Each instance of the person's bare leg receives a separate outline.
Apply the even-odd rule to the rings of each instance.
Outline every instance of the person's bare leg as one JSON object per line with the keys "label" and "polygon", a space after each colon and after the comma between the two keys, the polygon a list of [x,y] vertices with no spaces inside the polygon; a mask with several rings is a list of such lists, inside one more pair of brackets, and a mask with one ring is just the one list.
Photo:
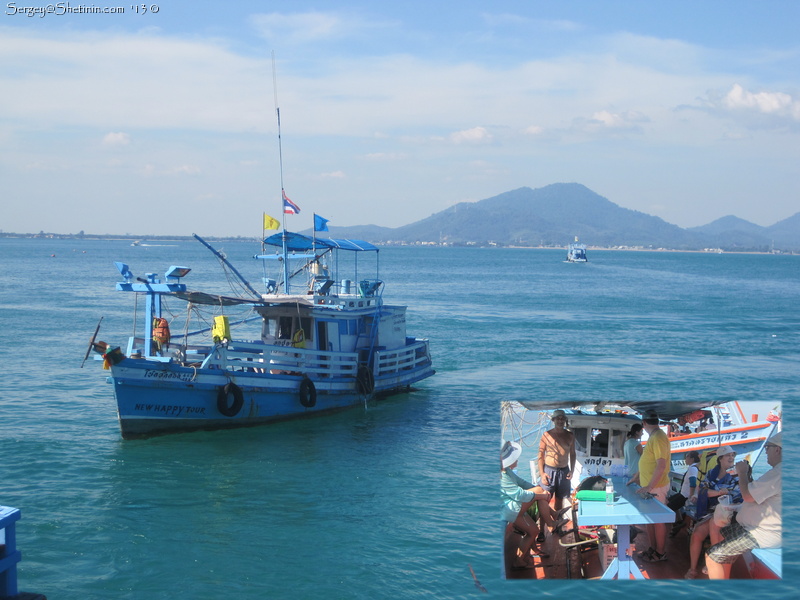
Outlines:
{"label": "person's bare leg", "polygon": [[687,570],[687,578],[692,578],[696,575],[698,562],[702,548],[703,542],[709,533],[709,520],[696,526],[691,536],[690,545],[690,567],[688,572]]}

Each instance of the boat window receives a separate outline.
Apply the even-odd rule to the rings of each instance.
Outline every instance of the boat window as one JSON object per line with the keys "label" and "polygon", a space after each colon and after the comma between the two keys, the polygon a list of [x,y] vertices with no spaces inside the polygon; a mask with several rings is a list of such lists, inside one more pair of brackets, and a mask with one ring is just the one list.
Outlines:
{"label": "boat window", "polygon": [[608,455],[609,430],[606,429],[592,428],[591,443],[591,452],[590,456],[607,457]]}
{"label": "boat window", "polygon": [[611,435],[610,452],[611,450],[611,458],[624,458],[624,444],[626,440],[627,432],[619,430],[612,430]]}
{"label": "boat window", "polygon": [[587,428],[574,428],[572,430],[575,436],[575,440],[576,454],[585,456],[587,453],[587,446],[586,442],[588,434]]}
{"label": "boat window", "polygon": [[263,319],[261,336],[262,340],[266,343],[273,343],[275,339],[275,334],[277,330],[277,319]]}
{"label": "boat window", "polygon": [[280,316],[278,322],[277,339],[282,339],[286,340],[291,339],[292,333],[292,317],[286,316]]}

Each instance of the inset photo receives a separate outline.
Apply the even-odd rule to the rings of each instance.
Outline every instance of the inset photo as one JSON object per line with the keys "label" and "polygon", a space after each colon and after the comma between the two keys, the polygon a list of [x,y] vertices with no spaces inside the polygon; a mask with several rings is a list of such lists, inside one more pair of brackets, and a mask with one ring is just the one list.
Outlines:
{"label": "inset photo", "polygon": [[781,579],[781,511],[782,405],[756,401],[726,402],[668,400],[633,400],[610,402],[503,402],[500,471],[503,565],[505,579]]}

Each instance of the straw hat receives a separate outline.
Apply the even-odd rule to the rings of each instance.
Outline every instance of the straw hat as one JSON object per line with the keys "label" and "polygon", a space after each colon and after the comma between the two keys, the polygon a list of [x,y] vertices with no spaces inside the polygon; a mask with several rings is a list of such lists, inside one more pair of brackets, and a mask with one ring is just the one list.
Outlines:
{"label": "straw hat", "polygon": [[518,460],[522,453],[522,449],[519,443],[506,441],[501,450],[501,455],[502,467],[506,468],[513,464]]}

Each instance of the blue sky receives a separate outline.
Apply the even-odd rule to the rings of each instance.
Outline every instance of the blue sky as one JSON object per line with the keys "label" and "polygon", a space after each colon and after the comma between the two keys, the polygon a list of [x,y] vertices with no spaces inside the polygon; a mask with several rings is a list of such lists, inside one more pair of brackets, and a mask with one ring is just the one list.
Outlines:
{"label": "blue sky", "polygon": [[[0,230],[19,232],[258,235],[262,210],[280,218],[280,177],[271,52],[275,52],[278,104],[281,108],[284,188],[303,212],[286,218],[290,229],[309,228],[314,211],[338,225],[374,224],[392,227],[414,222],[459,202],[479,200],[523,186],[535,188],[558,182],[580,182],[615,203],[687,228],[731,214],[767,226],[800,212],[800,1],[750,2],[520,1],[472,2],[287,1],[191,2],[163,1],[156,12],[136,13],[126,4],[124,14],[65,13],[66,3],[53,3],[56,13],[28,16],[22,9],[49,6],[28,2],[4,3],[0,17]],[[69,7],[116,7],[116,3],[71,3]]]}

